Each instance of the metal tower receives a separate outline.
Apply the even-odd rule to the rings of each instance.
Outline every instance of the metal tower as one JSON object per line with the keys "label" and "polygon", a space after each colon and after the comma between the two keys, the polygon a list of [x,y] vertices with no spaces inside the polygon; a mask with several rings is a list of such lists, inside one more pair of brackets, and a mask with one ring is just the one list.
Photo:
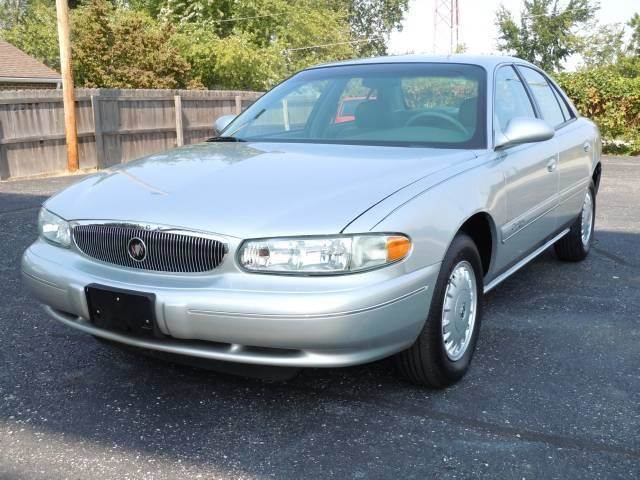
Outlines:
{"label": "metal tower", "polygon": [[439,47],[442,43],[443,35],[448,35],[449,39],[448,54],[453,53],[459,44],[459,0],[434,0],[434,18],[433,41],[433,47],[434,53],[438,53]]}

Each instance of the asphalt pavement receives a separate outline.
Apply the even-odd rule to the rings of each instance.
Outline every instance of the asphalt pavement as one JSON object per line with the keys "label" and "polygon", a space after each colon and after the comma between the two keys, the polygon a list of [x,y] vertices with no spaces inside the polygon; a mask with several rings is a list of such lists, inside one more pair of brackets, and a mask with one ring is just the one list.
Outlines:
{"label": "asphalt pavement", "polygon": [[50,194],[78,180],[76,176],[0,183],[0,479],[118,479],[337,478],[341,479],[510,478],[640,478],[640,158],[606,158],[596,217],[595,245],[586,261],[576,264],[559,263],[551,249],[488,295],[477,353],[466,379],[443,392],[417,388],[396,377],[389,360],[352,368],[306,370],[287,383],[252,380],[173,364],[117,350],[49,319],[22,286],[19,270],[20,255],[35,238],[38,207]]}

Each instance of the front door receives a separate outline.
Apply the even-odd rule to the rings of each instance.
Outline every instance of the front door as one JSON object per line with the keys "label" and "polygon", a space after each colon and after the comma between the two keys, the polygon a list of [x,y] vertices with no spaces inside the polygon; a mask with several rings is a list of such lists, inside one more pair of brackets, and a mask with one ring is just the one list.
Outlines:
{"label": "front door", "polygon": [[[497,271],[504,270],[539,246],[555,231],[557,220],[553,210],[557,207],[558,179],[558,149],[556,140],[552,138],[546,141],[519,145],[497,152],[497,160],[501,166],[505,180],[505,192],[506,214],[500,227],[499,237],[502,244],[501,253],[496,260]],[[500,68],[496,73],[494,103],[494,130],[503,132],[511,119],[518,117],[538,117],[537,108],[530,89],[528,90],[513,66],[508,65]]]}

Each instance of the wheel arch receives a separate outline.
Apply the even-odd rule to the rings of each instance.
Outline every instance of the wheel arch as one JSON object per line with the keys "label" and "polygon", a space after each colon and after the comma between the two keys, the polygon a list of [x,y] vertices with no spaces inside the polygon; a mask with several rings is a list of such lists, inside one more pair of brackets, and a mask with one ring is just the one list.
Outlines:
{"label": "wheel arch", "polygon": [[592,179],[593,181],[596,194],[597,194],[599,189],[601,180],[602,172],[602,165],[600,161],[599,160],[595,167],[592,174]]}
{"label": "wheel arch", "polygon": [[465,220],[459,227],[451,241],[460,233],[468,235],[475,243],[481,258],[483,273],[486,276],[490,271],[495,253],[495,248],[497,237],[497,231],[494,220],[488,212],[481,211],[475,213]]}

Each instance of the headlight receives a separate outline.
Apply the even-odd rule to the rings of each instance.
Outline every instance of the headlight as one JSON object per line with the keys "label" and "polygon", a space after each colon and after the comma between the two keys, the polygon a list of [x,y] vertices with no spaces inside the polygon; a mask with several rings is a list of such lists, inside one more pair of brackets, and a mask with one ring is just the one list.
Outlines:
{"label": "headlight", "polygon": [[411,249],[411,242],[406,236],[395,234],[364,234],[326,237],[275,238],[270,239],[247,240],[241,246],[238,258],[241,267],[247,271],[288,274],[333,274],[357,272],[382,266],[404,259]]}
{"label": "headlight", "polygon": [[38,226],[40,235],[49,241],[64,247],[70,247],[70,228],[68,222],[54,214],[44,208],[40,210],[38,221]]}

